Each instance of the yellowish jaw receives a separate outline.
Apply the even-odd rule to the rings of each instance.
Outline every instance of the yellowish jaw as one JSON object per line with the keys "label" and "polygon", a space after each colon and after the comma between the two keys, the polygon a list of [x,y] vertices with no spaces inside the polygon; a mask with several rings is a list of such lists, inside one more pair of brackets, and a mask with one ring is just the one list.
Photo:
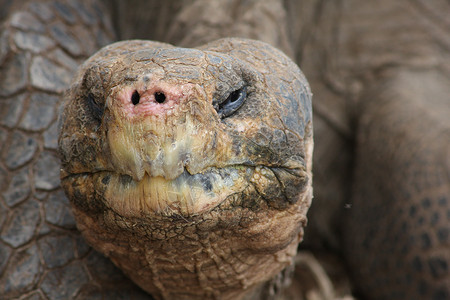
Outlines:
{"label": "yellowish jaw", "polygon": [[230,167],[218,170],[213,168],[201,174],[191,175],[185,172],[175,179],[171,180],[160,177],[151,177],[146,174],[140,181],[134,181],[131,177],[126,175],[110,174],[103,172],[94,175],[97,180],[103,180],[106,176],[109,181],[104,194],[105,204],[115,211],[120,212],[125,217],[135,217],[150,212],[160,215],[167,216],[179,215],[187,217],[201,214],[217,206],[229,196],[239,191],[243,191],[248,185],[248,179],[250,171],[245,168],[234,168]]}

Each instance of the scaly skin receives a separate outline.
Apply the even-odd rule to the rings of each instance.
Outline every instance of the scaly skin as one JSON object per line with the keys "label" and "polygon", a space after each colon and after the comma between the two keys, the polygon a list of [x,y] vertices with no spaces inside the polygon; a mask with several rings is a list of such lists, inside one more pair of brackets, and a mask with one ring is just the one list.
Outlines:
{"label": "scaly skin", "polygon": [[[1,26],[0,49],[0,154],[0,299],[91,299],[95,298],[112,299],[150,299],[148,295],[133,284],[111,262],[89,247],[76,229],[75,222],[68,201],[59,185],[59,161],[57,153],[57,112],[63,91],[67,88],[78,65],[100,47],[113,41],[115,37],[108,18],[108,12],[101,6],[59,1],[59,6],[52,1],[37,1],[24,6],[17,6],[20,1],[13,1],[13,10]],[[67,34],[62,36],[57,34],[58,29]]]}
{"label": "scaly skin", "polygon": [[[314,95],[314,126],[315,147],[313,167],[315,196],[308,216],[309,224],[305,233],[305,242],[311,245],[315,240],[339,251],[347,264],[357,297],[363,299],[448,299],[450,295],[450,234],[449,197],[450,193],[449,158],[450,107],[449,103],[450,69],[450,32],[447,16],[450,12],[450,3],[442,1],[360,1],[346,0],[341,2],[326,1],[313,13],[306,11],[307,15],[316,16],[314,33],[309,44],[303,49],[301,66],[311,85]],[[327,239],[316,239],[324,235]]]}

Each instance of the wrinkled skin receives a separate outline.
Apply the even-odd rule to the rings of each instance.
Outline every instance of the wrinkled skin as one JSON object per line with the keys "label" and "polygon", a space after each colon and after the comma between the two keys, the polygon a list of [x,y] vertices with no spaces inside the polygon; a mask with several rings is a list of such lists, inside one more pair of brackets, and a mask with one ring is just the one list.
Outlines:
{"label": "wrinkled skin", "polygon": [[[77,230],[67,202],[59,186],[59,164],[56,153],[56,108],[78,65],[101,47],[118,39],[142,38],[161,41],[190,48],[225,36],[240,36],[264,41],[281,49],[300,65],[314,92],[314,197],[300,254],[307,248],[320,258],[325,251],[338,255],[336,262],[346,264],[344,269],[327,269],[337,291],[322,295],[322,299],[329,299],[349,292],[339,287],[349,274],[354,294],[360,299],[448,299],[450,293],[448,216],[450,187],[448,157],[449,149],[449,65],[450,42],[448,22],[449,8],[447,1],[400,0],[364,1],[221,1],[202,0],[168,1],[115,1],[107,8],[80,1],[18,1],[2,0],[0,14],[2,23],[0,39],[0,255],[0,298],[44,299],[149,299],[148,295],[128,280],[107,260],[87,246]],[[296,293],[292,300],[317,296],[317,290],[309,291],[307,286],[314,276],[302,273],[304,265],[300,264],[292,287]],[[326,255],[323,266],[331,266]]]}
{"label": "wrinkled skin", "polygon": [[158,299],[228,299],[259,298],[260,287],[291,263],[303,234],[306,212],[311,200],[312,116],[309,86],[299,69],[282,53],[266,44],[250,40],[224,39],[194,49],[174,48],[168,44],[140,41],[120,42],[102,49],[83,65],[67,96],[61,122],[60,149],[62,156],[62,185],[73,205],[79,229],[90,244],[108,257],[142,288]]}

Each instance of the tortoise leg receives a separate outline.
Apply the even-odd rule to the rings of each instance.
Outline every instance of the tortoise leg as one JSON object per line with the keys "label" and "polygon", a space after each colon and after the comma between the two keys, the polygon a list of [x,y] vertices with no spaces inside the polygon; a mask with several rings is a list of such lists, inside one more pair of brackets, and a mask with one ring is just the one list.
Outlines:
{"label": "tortoise leg", "polygon": [[400,71],[373,87],[362,107],[358,131],[352,207],[349,211],[344,229],[346,253],[351,266],[354,280],[363,294],[369,299],[449,299],[450,295],[450,197],[450,107],[449,103],[450,87],[450,76],[437,68],[423,70],[413,69]]}
{"label": "tortoise leg", "polygon": [[56,154],[57,142],[57,111],[62,93],[66,88],[78,65],[100,47],[114,39],[114,35],[107,19],[110,14],[95,1],[58,1],[9,1],[9,15],[3,15],[0,37],[0,255],[0,299],[18,298],[25,299],[84,299],[96,296],[106,299],[122,297],[143,299],[148,297],[126,279],[110,262],[88,247],[75,229],[75,223],[66,198],[59,185],[59,162]]}

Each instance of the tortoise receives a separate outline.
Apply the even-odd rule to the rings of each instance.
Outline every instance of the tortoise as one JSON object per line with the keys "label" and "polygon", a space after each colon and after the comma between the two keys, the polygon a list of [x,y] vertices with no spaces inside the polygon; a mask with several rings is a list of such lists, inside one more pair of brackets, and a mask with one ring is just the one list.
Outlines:
{"label": "tortoise", "polygon": [[[2,104],[0,123],[1,163],[0,236],[0,294],[7,299],[121,299],[151,299],[149,295],[131,282],[107,259],[89,247],[76,229],[69,202],[60,187],[57,114],[62,109],[61,100],[78,66],[97,50],[119,39],[149,39],[184,47],[196,47],[229,36],[257,39],[279,48],[301,66],[314,94],[314,144],[313,173],[314,199],[309,213],[304,242],[300,244],[299,255],[310,250],[325,267],[337,288],[349,276],[353,296],[364,299],[446,299],[450,296],[449,183],[449,138],[450,128],[449,24],[445,18],[449,11],[448,3],[417,1],[376,2],[338,1],[262,1],[232,2],[208,1],[125,2],[41,1],[4,1],[2,5],[0,47],[0,97]],[[288,267],[246,296],[256,298],[280,297],[302,299],[312,295],[302,289],[312,279],[304,276],[301,264],[294,273],[293,283],[284,295],[281,291],[294,271]],[[251,52],[283,57],[291,72],[300,75],[286,57],[265,44],[235,39],[236,52],[247,43],[258,45]],[[232,94],[238,98],[256,89],[238,81],[221,95],[226,99]],[[230,47],[230,39],[209,44],[212,48]],[[325,300],[349,292],[336,290],[322,295]],[[201,117],[219,120],[222,109]],[[96,98],[88,94],[85,100],[96,110]],[[167,44],[151,44],[170,52]],[[210,290],[203,297],[221,297]],[[303,95],[309,95],[307,84],[303,81]],[[250,60],[252,55],[234,58],[240,61]],[[245,110],[245,106],[237,108],[235,117]],[[214,55],[224,58],[223,49]],[[249,288],[233,291],[245,294]],[[276,209],[283,212],[290,204]],[[131,182],[131,175],[121,180]],[[254,69],[254,63],[245,69]]]}

